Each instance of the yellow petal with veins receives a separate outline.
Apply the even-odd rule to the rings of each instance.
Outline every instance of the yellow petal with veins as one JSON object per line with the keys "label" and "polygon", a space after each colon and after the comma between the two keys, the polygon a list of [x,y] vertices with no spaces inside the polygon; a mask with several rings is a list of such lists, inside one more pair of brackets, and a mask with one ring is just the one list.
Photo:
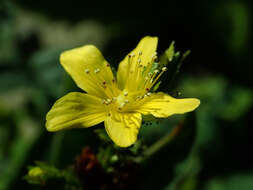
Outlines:
{"label": "yellow petal with veins", "polygon": [[83,93],[76,92],[72,92],[57,100],[50,110],[47,114],[46,119],[46,127],[48,131],[56,131],[69,128],[89,127],[104,121],[106,117],[106,106],[101,103],[101,99],[94,96]]}
{"label": "yellow petal with veins", "polygon": [[136,111],[145,115],[151,114],[156,117],[161,118],[165,118],[172,115],[177,114],[181,114],[195,110],[198,106],[199,106],[200,102],[199,100],[194,98],[176,99],[164,93],[158,92],[160,93],[153,93],[150,97],[146,97],[146,99],[141,106],[138,107]]}
{"label": "yellow petal with veins", "polygon": [[114,142],[116,144],[121,147],[127,147],[133,144],[137,139],[137,137],[141,123],[142,118],[140,113],[125,113],[111,112],[110,116],[107,117],[105,121],[105,127],[107,132],[109,136]]}
{"label": "yellow petal with veins", "polygon": [[110,66],[101,53],[95,46],[91,45],[87,45],[82,47],[76,48],[63,52],[60,57],[60,61],[65,70],[68,72],[79,87],[88,93],[95,96],[103,98],[112,97],[112,90],[109,89],[114,85],[113,83],[115,82]]}
{"label": "yellow petal with veins", "polygon": [[[129,76],[129,72],[134,72],[135,68],[136,70],[136,65],[138,61],[139,58],[142,66],[146,66],[152,59],[156,51],[158,42],[158,38],[157,37],[153,37],[147,36],[143,38],[142,38],[135,49],[132,51],[123,59],[119,65],[117,74],[117,78],[118,86],[121,90],[125,88],[126,82]],[[131,62],[129,62],[129,57],[128,55],[134,55],[134,57],[131,57]]]}

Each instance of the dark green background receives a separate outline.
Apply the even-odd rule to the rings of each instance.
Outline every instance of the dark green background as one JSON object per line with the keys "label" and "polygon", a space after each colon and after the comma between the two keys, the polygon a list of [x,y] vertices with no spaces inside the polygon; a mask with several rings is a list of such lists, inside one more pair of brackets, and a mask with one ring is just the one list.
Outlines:
{"label": "dark green background", "polygon": [[[191,53],[183,65],[175,83],[175,89],[181,92],[183,97],[195,97],[201,99],[201,105],[196,112],[196,123],[189,126],[192,131],[193,138],[183,137],[178,145],[171,146],[156,157],[151,166],[146,166],[146,170],[149,175],[142,178],[140,189],[160,189],[193,190],[197,189],[210,190],[248,190],[253,189],[253,183],[252,126],[253,85],[252,68],[252,35],[253,3],[249,0],[217,0],[145,1],[59,1],[45,0],[40,2],[32,0],[15,1],[4,0],[0,2],[0,190],[11,189],[28,189],[32,188],[21,178],[26,174],[28,165],[32,165],[34,160],[43,160],[62,168],[72,163],[75,157],[85,145],[90,144],[95,150],[99,142],[91,129],[66,131],[53,134],[46,132],[44,127],[45,115],[56,99],[71,91],[80,91],[61,67],[58,60],[59,55],[63,50],[87,44],[94,44],[100,49],[107,60],[116,67],[118,63],[138,42],[145,35],[159,36],[159,42],[158,53],[162,53],[170,45],[171,41],[175,40],[177,50],[184,51],[190,49]],[[169,121],[161,126],[142,126],[140,137],[149,143],[159,138],[162,134],[170,132],[173,121],[177,121],[178,117],[172,117]]]}

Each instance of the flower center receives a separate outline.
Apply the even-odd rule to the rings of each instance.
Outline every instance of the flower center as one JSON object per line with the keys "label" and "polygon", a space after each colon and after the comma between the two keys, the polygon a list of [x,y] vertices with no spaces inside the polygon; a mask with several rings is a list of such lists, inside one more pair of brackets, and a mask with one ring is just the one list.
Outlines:
{"label": "flower center", "polygon": [[116,100],[116,104],[115,102],[116,108],[120,111],[122,111],[126,105],[128,102],[129,104],[129,100],[124,97],[123,95],[119,95]]}
{"label": "flower center", "polygon": [[112,102],[114,109],[120,112],[131,112],[131,111],[136,109],[136,107],[137,107],[145,101],[145,98],[151,95],[151,92],[146,92],[148,93],[143,94],[143,91],[130,92],[128,93],[125,89],[123,92],[116,97],[115,97],[113,102]]}
{"label": "flower center", "polygon": [[[108,92],[108,99],[103,99],[101,103],[107,105],[109,109],[120,112],[130,112],[134,110],[139,106],[144,103],[147,97],[151,95],[152,88],[156,83],[160,77],[167,69],[166,67],[162,67],[159,63],[155,61],[157,57],[155,52],[155,54],[151,56],[151,61],[146,63],[146,61],[142,62],[141,57],[142,59],[142,52],[139,52],[138,55],[137,60],[133,58],[135,58],[135,54],[131,54],[128,56],[129,60],[128,65],[126,69],[127,73],[127,77],[125,87],[123,91],[112,85],[107,85],[108,81],[104,81],[103,84],[104,91]],[[94,73],[98,73],[99,71],[95,69]]]}

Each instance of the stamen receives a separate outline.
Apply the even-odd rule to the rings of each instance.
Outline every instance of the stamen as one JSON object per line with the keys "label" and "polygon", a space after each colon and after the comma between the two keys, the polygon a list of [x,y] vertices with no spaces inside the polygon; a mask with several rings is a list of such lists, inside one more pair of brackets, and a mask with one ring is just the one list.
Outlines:
{"label": "stamen", "polygon": [[[108,86],[103,83],[105,81],[104,77],[96,73],[100,72],[100,68],[95,68],[91,70],[88,68],[84,69],[84,70],[86,74],[90,74],[87,77],[87,83],[90,85],[100,93],[108,97],[112,97],[113,96],[115,92],[113,91],[111,86],[109,84]],[[107,71],[107,69],[104,70]],[[107,80],[106,83],[108,82]],[[92,71],[94,72],[91,72]]]}
{"label": "stamen", "polygon": [[156,69],[157,70],[154,70],[155,75],[156,74],[160,71]]}
{"label": "stamen", "polygon": [[132,57],[135,57],[135,53],[132,53],[128,56]]}
{"label": "stamen", "polygon": [[163,71],[167,71],[167,67],[163,67],[162,70]]}
{"label": "stamen", "polygon": [[85,69],[85,73],[87,74],[91,71],[89,69]]}
{"label": "stamen", "polygon": [[112,103],[112,100],[110,99],[104,100],[104,99],[100,102],[103,104],[110,105],[108,104]]}
{"label": "stamen", "polygon": [[136,97],[136,101],[137,101],[143,98],[142,97],[142,96],[137,95],[139,96]]}
{"label": "stamen", "polygon": [[152,59],[155,61],[158,57],[157,56],[153,56]]}
{"label": "stamen", "polygon": [[120,104],[120,108],[123,108],[124,107],[126,103],[124,102]]}
{"label": "stamen", "polygon": [[107,104],[109,104],[113,101],[110,99],[105,100],[107,101]]}
{"label": "stamen", "polygon": [[162,70],[163,71],[159,73],[159,74],[152,83],[151,86],[153,86],[164,72],[167,71],[167,67],[163,67]]}
{"label": "stamen", "polygon": [[98,68],[94,70],[95,74],[96,74],[100,72],[100,69]]}

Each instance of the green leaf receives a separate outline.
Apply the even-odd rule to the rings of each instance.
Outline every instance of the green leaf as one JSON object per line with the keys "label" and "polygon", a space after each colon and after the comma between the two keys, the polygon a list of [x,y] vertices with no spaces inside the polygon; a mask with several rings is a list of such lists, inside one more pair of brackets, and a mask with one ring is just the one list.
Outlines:
{"label": "green leaf", "polygon": [[165,52],[166,55],[169,62],[171,62],[173,59],[175,52],[175,46],[174,48],[175,41],[172,41],[172,42],[169,47]]}
{"label": "green leaf", "polygon": [[171,93],[172,93],[172,88],[176,77],[180,70],[180,68],[183,62],[190,53],[190,51],[189,50],[185,52],[182,55],[180,51],[175,52],[175,45],[174,47],[175,42],[173,41],[168,49],[166,49],[164,53],[160,56],[160,64],[159,69],[160,69],[165,66],[168,68],[167,72],[163,74],[163,75],[161,78],[162,84],[159,84],[159,88],[161,91],[165,91]]}

